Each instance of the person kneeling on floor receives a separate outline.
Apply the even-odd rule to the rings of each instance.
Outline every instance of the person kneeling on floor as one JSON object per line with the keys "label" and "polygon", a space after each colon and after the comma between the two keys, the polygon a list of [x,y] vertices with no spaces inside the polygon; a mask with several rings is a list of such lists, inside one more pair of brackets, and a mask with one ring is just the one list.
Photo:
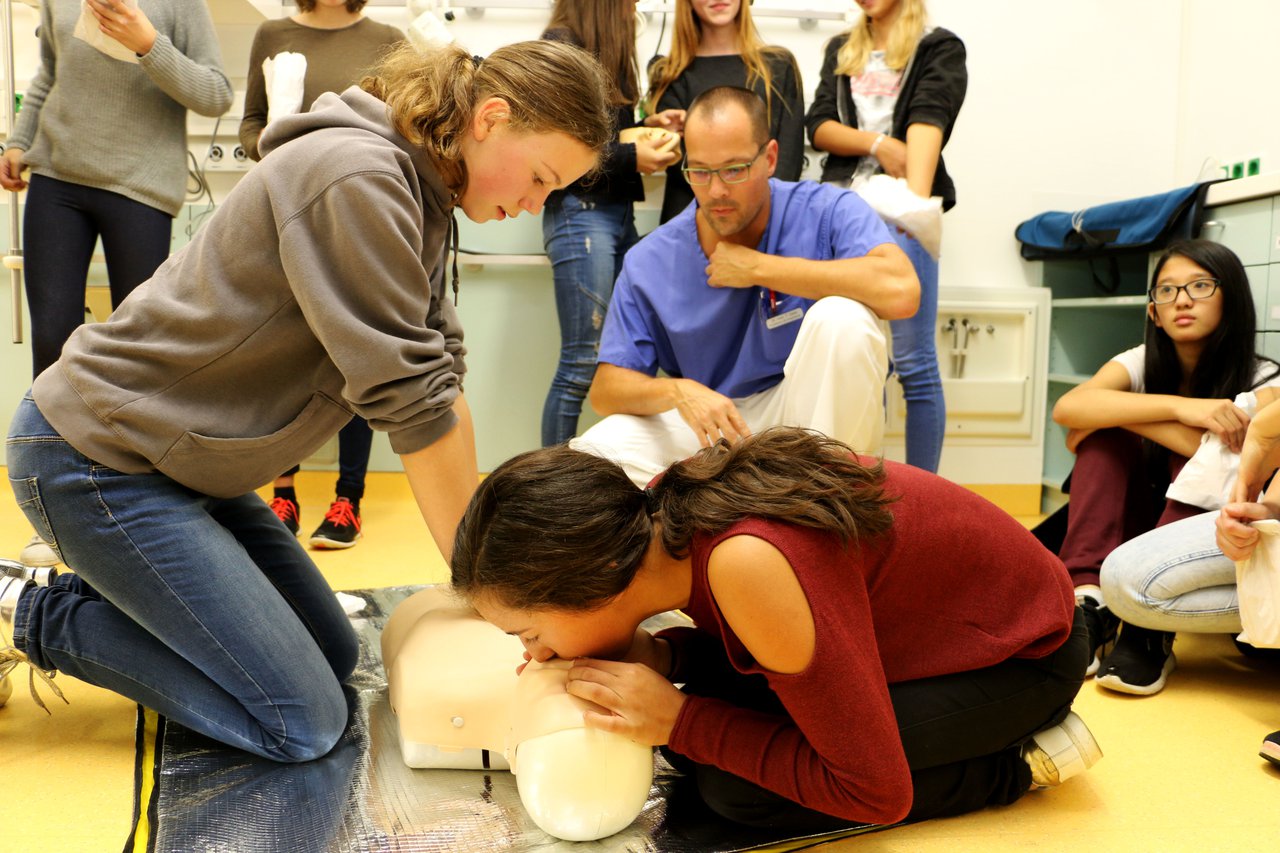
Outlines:
{"label": "person kneeling on floor", "polygon": [[[669,468],[646,489],[637,488],[618,464],[562,445],[529,452],[504,463],[480,484],[460,525],[451,563],[453,586],[489,621],[523,641],[528,660],[572,659],[567,691],[604,709],[586,716],[587,725],[664,748],[674,766],[695,778],[700,796],[715,812],[741,823],[815,832],[959,814],[1017,800],[1033,787],[1056,785],[1090,767],[1102,756],[1096,740],[1071,708],[1089,661],[1088,631],[1063,564],[1015,520],[979,496],[922,469],[855,455],[847,446],[813,431],[778,426],[732,444],[724,440]],[[680,608],[697,624],[650,634],[639,626],[647,617]]]}

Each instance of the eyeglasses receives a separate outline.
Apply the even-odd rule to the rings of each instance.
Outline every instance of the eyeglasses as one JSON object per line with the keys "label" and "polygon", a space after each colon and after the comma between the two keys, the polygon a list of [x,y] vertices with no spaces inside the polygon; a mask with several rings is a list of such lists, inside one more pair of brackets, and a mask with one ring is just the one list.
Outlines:
{"label": "eyeglasses", "polygon": [[1185,291],[1191,300],[1202,300],[1211,297],[1216,291],[1218,287],[1218,282],[1210,278],[1194,280],[1184,285],[1158,284],[1149,290],[1149,297],[1152,303],[1159,305],[1171,303],[1177,299],[1179,291]]}
{"label": "eyeglasses", "polygon": [[712,175],[718,175],[721,181],[726,184],[736,184],[744,182],[749,178],[750,167],[755,163],[764,152],[768,143],[766,142],[751,160],[743,163],[733,164],[714,169],[682,167],[681,171],[690,185],[703,186],[711,184]]}

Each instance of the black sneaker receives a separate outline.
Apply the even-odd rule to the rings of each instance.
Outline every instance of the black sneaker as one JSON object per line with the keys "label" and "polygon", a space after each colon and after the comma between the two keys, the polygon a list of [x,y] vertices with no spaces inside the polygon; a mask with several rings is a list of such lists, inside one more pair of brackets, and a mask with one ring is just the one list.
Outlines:
{"label": "black sneaker", "polygon": [[343,549],[352,547],[361,536],[361,521],[358,506],[345,497],[338,497],[332,504],[323,521],[311,536],[309,543],[313,548],[324,549]]}
{"label": "black sneaker", "polygon": [[1084,614],[1089,637],[1090,659],[1089,665],[1085,672],[1086,677],[1096,675],[1101,661],[1109,652],[1115,644],[1120,621],[1108,608],[1098,603],[1093,597],[1085,595],[1079,599],[1079,604]]}
{"label": "black sneaker", "polygon": [[1169,674],[1176,667],[1176,659],[1172,652],[1174,633],[1147,629],[1126,623],[1120,633],[1114,649],[1103,661],[1096,679],[1099,685],[1114,691],[1135,695],[1152,695],[1163,689]]}
{"label": "black sneaker", "polygon": [[1276,663],[1280,663],[1280,648],[1264,647],[1259,647],[1243,641],[1233,635],[1233,642],[1236,647],[1244,656],[1258,660]]}
{"label": "black sneaker", "polygon": [[293,536],[297,536],[300,530],[300,505],[296,501],[280,496],[276,496],[271,499],[269,506]]}
{"label": "black sneaker", "polygon": [[1280,731],[1272,733],[1265,738],[1260,749],[1260,756],[1277,765],[1280,765]]}

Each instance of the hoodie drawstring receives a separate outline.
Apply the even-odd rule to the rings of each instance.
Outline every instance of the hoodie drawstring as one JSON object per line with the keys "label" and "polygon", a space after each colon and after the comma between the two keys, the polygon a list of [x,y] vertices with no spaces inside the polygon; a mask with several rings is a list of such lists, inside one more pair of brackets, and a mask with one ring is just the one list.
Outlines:
{"label": "hoodie drawstring", "polygon": [[458,269],[459,243],[459,231],[458,224],[456,220],[456,211],[450,211],[450,225],[452,249],[452,286],[455,308],[459,303],[459,273]]}

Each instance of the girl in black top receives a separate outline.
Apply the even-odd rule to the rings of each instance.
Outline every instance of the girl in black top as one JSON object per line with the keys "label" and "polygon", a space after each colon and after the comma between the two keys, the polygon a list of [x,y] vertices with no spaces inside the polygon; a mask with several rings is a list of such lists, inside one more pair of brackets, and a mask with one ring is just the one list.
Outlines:
{"label": "girl in black top", "polygon": [[[778,162],[774,177],[789,181],[800,180],[804,159],[804,126],[803,83],[794,56],[783,47],[764,44],[753,22],[749,4],[734,0],[677,0],[670,55],[657,59],[650,66],[650,88],[646,101],[646,125],[682,131],[685,110],[696,96],[716,86],[734,86],[752,89],[765,100],[770,112],[770,138],[778,140]],[[695,199],[677,163],[668,168],[660,221],[667,222]]]}
{"label": "girl in black top", "polygon": [[[611,294],[625,254],[638,238],[634,222],[634,202],[645,199],[640,175],[653,173],[677,161],[679,156],[655,136],[641,136],[631,143],[614,142],[606,151],[599,170],[548,197],[542,219],[545,251],[551,259],[561,336],[560,359],[545,402],[542,423],[543,446],[557,445],[575,436],[583,402],[594,376],[599,340]],[[635,48],[635,16],[632,4],[606,0],[557,0],[544,39],[573,43],[596,56],[615,85],[612,94],[618,131],[634,127],[638,88],[638,71]]]}

